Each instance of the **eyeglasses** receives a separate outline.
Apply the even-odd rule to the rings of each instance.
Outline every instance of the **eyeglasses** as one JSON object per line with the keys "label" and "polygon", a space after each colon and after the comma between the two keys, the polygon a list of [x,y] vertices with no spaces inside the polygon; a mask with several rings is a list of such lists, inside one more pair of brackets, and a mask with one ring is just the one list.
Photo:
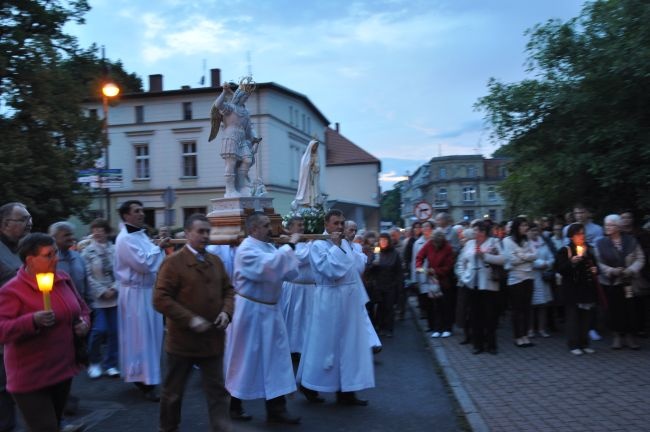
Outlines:
{"label": "eyeglasses", "polygon": [[32,223],[32,217],[25,217],[23,218],[17,219],[9,218],[5,220],[9,221],[23,223]]}

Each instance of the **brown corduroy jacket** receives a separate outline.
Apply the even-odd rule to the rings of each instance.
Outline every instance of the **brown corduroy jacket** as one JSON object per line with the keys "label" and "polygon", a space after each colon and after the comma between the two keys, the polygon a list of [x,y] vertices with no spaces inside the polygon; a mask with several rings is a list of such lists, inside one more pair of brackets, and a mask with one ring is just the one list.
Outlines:
{"label": "brown corduroy jacket", "polygon": [[225,332],[214,327],[203,333],[197,333],[190,328],[190,321],[195,316],[199,316],[213,323],[221,311],[225,311],[232,319],[234,307],[234,291],[230,280],[220,259],[206,252],[204,262],[201,261],[186,247],[167,257],[159,270],[153,295],[154,308],[166,317],[167,332],[164,349],[169,353],[181,356],[194,357],[206,357],[224,354]]}

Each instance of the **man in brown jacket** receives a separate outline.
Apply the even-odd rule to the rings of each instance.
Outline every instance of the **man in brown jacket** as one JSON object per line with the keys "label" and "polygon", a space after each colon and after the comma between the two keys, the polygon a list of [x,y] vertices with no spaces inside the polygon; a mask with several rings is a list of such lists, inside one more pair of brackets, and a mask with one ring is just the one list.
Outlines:
{"label": "man in brown jacket", "polygon": [[200,367],[207,400],[212,431],[230,431],[229,396],[224,384],[223,367],[223,358],[225,335],[224,331],[230,322],[233,312],[233,288],[222,262],[217,257],[204,251],[209,241],[210,223],[204,214],[192,214],[184,224],[187,243],[182,249],[166,258],[159,271],[153,296],[154,308],[166,317],[167,334],[165,342],[166,362],[160,405],[160,432],[178,431],[184,387],[193,366]]}

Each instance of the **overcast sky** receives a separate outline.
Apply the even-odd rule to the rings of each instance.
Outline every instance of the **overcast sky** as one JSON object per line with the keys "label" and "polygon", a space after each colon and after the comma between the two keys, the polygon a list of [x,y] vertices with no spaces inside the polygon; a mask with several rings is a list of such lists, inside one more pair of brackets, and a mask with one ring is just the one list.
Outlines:
{"label": "overcast sky", "polygon": [[390,189],[395,180],[435,156],[480,153],[488,156],[496,149],[483,122],[483,113],[474,111],[473,104],[486,93],[486,85],[490,76],[509,83],[525,78],[525,30],[551,19],[567,20],[578,15],[584,2],[577,0],[214,0],[90,0],[91,9],[83,26],[69,25],[66,30],[77,36],[82,47],[94,43],[105,46],[107,58],[122,61],[127,71],[140,75],[147,90],[149,74],[163,73],[165,90],[178,89],[181,85],[199,86],[205,60],[209,85],[209,68],[221,68],[223,80],[237,80],[251,69],[256,82],[275,82],[306,95],[332,123],[339,122],[344,136],[382,160],[382,189]]}

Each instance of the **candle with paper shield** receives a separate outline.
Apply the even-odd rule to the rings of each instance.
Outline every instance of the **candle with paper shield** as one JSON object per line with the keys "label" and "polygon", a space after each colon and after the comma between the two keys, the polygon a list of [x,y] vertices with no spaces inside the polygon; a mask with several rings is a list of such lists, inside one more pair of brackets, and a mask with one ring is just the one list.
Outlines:
{"label": "candle with paper shield", "polygon": [[576,246],[577,255],[582,256],[583,256],[584,252],[584,247],[582,246]]}
{"label": "candle with paper shield", "polygon": [[54,279],[54,273],[37,273],[36,277],[39,290],[43,293],[44,310],[48,311],[52,310],[50,297],[50,293],[52,290]]}

